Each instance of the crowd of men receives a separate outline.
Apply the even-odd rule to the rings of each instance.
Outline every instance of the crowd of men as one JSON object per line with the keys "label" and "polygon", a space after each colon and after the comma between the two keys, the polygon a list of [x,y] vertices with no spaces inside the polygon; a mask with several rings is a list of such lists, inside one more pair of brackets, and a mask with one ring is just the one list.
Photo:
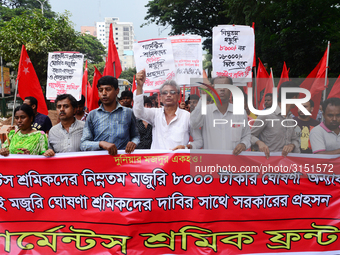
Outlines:
{"label": "crowd of men", "polygon": [[[146,78],[145,69],[136,74],[137,88],[134,95],[131,91],[123,91],[119,99],[118,79],[110,76],[104,76],[99,80],[97,85],[100,102],[99,108],[87,113],[85,109],[85,97],[78,101],[70,94],[58,95],[55,101],[58,117],[60,122],[54,127],[47,116],[37,112],[38,101],[33,97],[27,97],[23,103],[30,105],[35,113],[35,122],[32,127],[48,132],[49,150],[44,154],[51,157],[56,153],[83,151],[107,150],[110,155],[116,155],[118,150],[125,150],[126,154],[138,149],[171,150],[186,149],[231,150],[235,156],[246,150],[261,151],[269,158],[271,152],[282,152],[283,157],[292,152],[297,153],[340,154],[340,98],[328,98],[322,105],[322,123],[299,111],[297,116],[292,116],[290,109],[296,106],[291,104],[286,105],[286,112],[281,112],[281,89],[299,86],[291,82],[284,82],[278,92],[278,104],[274,112],[266,116],[257,116],[250,112],[246,103],[243,115],[235,115],[231,98],[231,91],[226,88],[215,88],[220,99],[206,105],[206,114],[202,114],[202,99],[196,95],[190,95],[190,99],[185,102],[175,81],[166,81],[159,89],[160,97],[155,96],[145,97],[143,87]],[[212,80],[211,85],[222,84],[234,84],[230,77],[217,77]],[[268,109],[272,107],[273,94],[265,94],[264,108]],[[311,100],[303,105],[309,113],[313,111],[314,102]],[[289,99],[298,98],[298,93],[288,93],[285,97]],[[225,121],[226,125],[214,125],[216,119]]]}

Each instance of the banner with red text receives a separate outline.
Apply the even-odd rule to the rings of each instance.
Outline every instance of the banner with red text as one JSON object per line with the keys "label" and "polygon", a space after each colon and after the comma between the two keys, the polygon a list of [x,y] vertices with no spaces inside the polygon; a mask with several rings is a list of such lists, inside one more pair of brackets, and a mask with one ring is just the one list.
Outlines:
{"label": "banner with red text", "polygon": [[333,254],[340,253],[340,209],[340,175],[337,170],[340,166],[340,159],[334,157],[304,156],[293,154],[285,158],[275,153],[267,160],[262,153],[245,152],[238,156],[225,153],[206,153],[184,150],[174,153],[139,150],[132,154],[122,154],[112,157],[106,151],[63,154],[50,158],[39,156],[12,155],[6,158],[0,156],[0,254],[7,254],[256,254],[314,252]]}

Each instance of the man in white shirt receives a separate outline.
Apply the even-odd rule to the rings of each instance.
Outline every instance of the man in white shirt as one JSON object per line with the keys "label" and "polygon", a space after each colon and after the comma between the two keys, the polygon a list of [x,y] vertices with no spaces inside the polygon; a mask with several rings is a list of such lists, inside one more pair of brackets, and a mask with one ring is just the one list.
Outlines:
{"label": "man in white shirt", "polygon": [[180,95],[180,89],[175,81],[167,81],[160,87],[161,100],[164,106],[163,108],[144,108],[143,101],[143,87],[146,77],[145,69],[136,74],[137,87],[135,101],[134,99],[133,111],[136,117],[147,122],[153,126],[152,134],[153,138],[151,149],[164,149],[166,150],[173,149],[180,145],[186,145],[189,141],[190,119],[190,113],[177,107]]}
{"label": "man in white shirt", "polygon": [[[221,100],[222,105],[219,100],[216,100],[217,105],[213,104],[206,105],[206,115],[201,115],[202,104],[202,100],[200,100],[195,109],[191,114],[191,128],[196,129],[201,128],[203,139],[203,149],[226,150],[232,150],[236,156],[250,147],[250,139],[251,135],[246,112],[242,115],[233,115],[233,105],[229,101],[231,93],[229,89],[225,88],[218,88],[216,90]],[[229,77],[220,77],[213,78],[213,84],[232,84],[232,79]]]}

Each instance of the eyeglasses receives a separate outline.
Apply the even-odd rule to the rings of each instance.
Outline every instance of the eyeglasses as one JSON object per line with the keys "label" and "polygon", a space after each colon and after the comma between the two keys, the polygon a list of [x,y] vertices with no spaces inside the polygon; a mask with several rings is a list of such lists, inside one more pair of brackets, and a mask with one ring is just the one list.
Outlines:
{"label": "eyeglasses", "polygon": [[161,94],[164,95],[168,95],[170,93],[172,95],[178,94],[177,93],[177,91],[173,90],[169,91],[162,91]]}

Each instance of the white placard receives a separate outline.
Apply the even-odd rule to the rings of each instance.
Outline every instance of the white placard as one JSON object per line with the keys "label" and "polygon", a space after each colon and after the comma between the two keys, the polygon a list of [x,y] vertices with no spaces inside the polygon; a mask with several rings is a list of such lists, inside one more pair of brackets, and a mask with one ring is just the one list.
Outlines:
{"label": "white placard", "polygon": [[248,26],[230,25],[220,25],[213,28],[213,76],[228,76],[232,78],[235,83],[244,85],[248,82],[251,82],[252,74],[252,68],[254,53],[254,44],[255,40],[254,36],[254,32],[252,28]]}
{"label": "white placard", "polygon": [[166,80],[174,80],[176,71],[173,56],[171,41],[168,39],[154,39],[150,40],[134,43],[134,54],[137,72],[144,69],[146,70],[146,81],[143,88],[145,92],[158,89]]}
{"label": "white placard", "polygon": [[168,37],[170,38],[172,44],[173,54],[176,70],[176,81],[178,85],[189,85],[191,78],[203,78],[202,65],[202,40],[201,36],[195,35],[181,35],[179,36]]}
{"label": "white placard", "polygon": [[46,89],[46,98],[49,100],[53,100],[60,94],[70,94],[74,96],[76,100],[81,100],[82,83],[83,69],[83,65],[84,55],[80,53],[72,52],[62,53],[64,52],[52,52],[54,53],[49,53],[48,58],[47,84]]}

